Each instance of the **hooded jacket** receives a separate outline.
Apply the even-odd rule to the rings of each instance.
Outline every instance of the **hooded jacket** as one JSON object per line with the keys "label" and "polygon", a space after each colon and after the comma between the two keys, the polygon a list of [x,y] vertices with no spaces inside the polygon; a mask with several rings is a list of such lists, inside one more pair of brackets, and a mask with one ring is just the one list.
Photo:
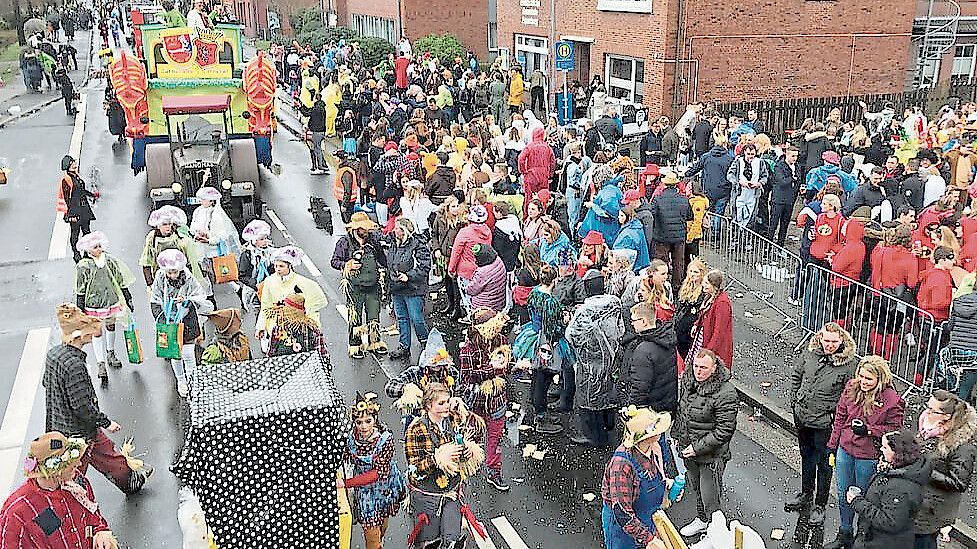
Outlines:
{"label": "hooded jacket", "polygon": [[[866,254],[866,247],[864,241],[865,227],[859,220],[847,220],[843,227],[844,232],[842,244],[833,257],[831,263],[831,270],[852,280],[860,280]],[[831,286],[835,288],[847,287],[851,284],[848,280],[838,277],[832,277]]]}
{"label": "hooded jacket", "polygon": [[804,135],[805,151],[805,156],[800,159],[809,171],[820,164],[822,161],[821,155],[831,148],[826,132],[822,131],[809,132]]}
{"label": "hooded jacket", "polygon": [[649,249],[648,243],[645,239],[645,233],[641,220],[634,218],[623,226],[618,233],[612,248],[616,250],[625,249],[634,250],[636,253],[636,259],[633,265],[634,272],[637,272],[646,267],[650,264]]}
{"label": "hooded jacket", "polygon": [[867,182],[857,187],[855,190],[844,204],[842,212],[845,217],[849,217],[859,208],[863,206],[874,208],[882,204],[886,197],[884,189]]}
{"label": "hooded jacket", "polygon": [[886,191],[886,195],[890,201],[893,212],[897,211],[902,206],[908,204],[917,212],[921,211],[923,207],[924,183],[917,173],[910,173],[899,179],[893,178],[887,178],[883,183]]}
{"label": "hooded jacket", "polygon": [[932,315],[938,325],[949,318],[949,312],[953,298],[953,279],[950,271],[933,267],[920,274],[919,288],[916,295],[918,307]]}
{"label": "hooded jacket", "polygon": [[788,395],[788,405],[793,413],[796,426],[820,429],[829,429],[833,426],[835,412],[846,383],[852,376],[856,361],[854,340],[846,331],[842,331],[842,343],[836,353],[830,355],[826,354],[821,343],[821,330],[810,340],[807,350],[796,363],[790,375],[790,385]]}
{"label": "hooded jacket", "polygon": [[709,198],[712,204],[721,199],[728,199],[731,191],[731,185],[725,177],[734,158],[729,156],[727,149],[720,145],[716,145],[691,166],[686,173],[686,177],[690,177],[702,171],[701,179],[704,194]]}
{"label": "hooded jacket", "polygon": [[836,175],[840,180],[844,193],[852,193],[857,188],[858,183],[854,176],[849,173],[842,170],[839,166],[828,163],[824,164],[809,171],[805,179],[805,186],[809,196],[812,192],[815,194],[823,189],[829,176]]}
{"label": "hooded jacket", "polygon": [[448,267],[448,273],[467,279],[471,279],[477,266],[475,262],[472,247],[476,244],[491,245],[492,238],[491,231],[485,223],[470,223],[459,230],[453,242]]}
{"label": "hooded jacket", "polygon": [[857,549],[892,549],[913,547],[915,540],[912,525],[912,519],[922,504],[922,492],[932,467],[925,459],[920,459],[901,468],[881,470],[873,476],[863,496],[853,499],[852,508],[858,515],[858,534],[853,547]]}
{"label": "hooded jacket", "polygon": [[508,272],[512,272],[518,264],[518,258],[521,246],[522,233],[517,216],[511,215],[497,219],[493,231],[492,246],[497,252],[501,258]]}
{"label": "hooded jacket", "polygon": [[[901,429],[905,413],[905,403],[898,393],[890,386],[882,390],[872,404],[870,413],[866,414],[864,408],[848,396],[849,391],[860,383],[857,378],[848,381],[836,408],[831,436],[827,445],[830,449],[841,448],[855,459],[878,460],[882,435]],[[863,420],[868,430],[868,435],[859,435],[854,433],[850,424],[855,418]]]}
{"label": "hooded jacket", "polygon": [[954,348],[977,351],[977,291],[972,293],[959,297],[952,302],[951,311],[948,328],[949,332],[949,345]]}
{"label": "hooded jacket", "polygon": [[627,333],[622,338],[623,359],[621,380],[623,384],[621,391],[623,405],[647,406],[658,412],[666,411],[675,412],[677,408],[678,394],[677,355],[676,350],[677,338],[671,322],[664,322],[651,329],[638,333]]}
{"label": "hooded jacket", "polygon": [[434,200],[437,196],[437,204],[443,202],[444,198],[451,194],[456,187],[457,175],[452,167],[445,165],[438,165],[428,181],[425,185],[424,192]]}
{"label": "hooded jacket", "polygon": [[532,130],[532,141],[519,153],[518,162],[519,171],[523,176],[524,196],[531,196],[541,189],[547,187],[556,167],[556,160],[552,147],[545,142],[545,129],[540,127]]}
{"label": "hooded jacket", "polygon": [[[431,253],[425,241],[417,235],[412,234],[403,242],[399,242],[392,234],[389,240],[391,246],[386,249],[386,262],[391,294],[395,295],[416,296],[422,296],[427,292],[428,282],[428,277],[431,267]],[[405,283],[393,277],[400,273],[406,274],[408,279]]]}
{"label": "hooded jacket", "polygon": [[698,463],[708,463],[718,459],[728,461],[730,457],[729,444],[736,430],[737,416],[739,401],[738,394],[730,381],[731,373],[720,360],[714,372],[709,378],[701,382],[696,380],[693,367],[687,367],[682,375],[679,391],[678,412],[671,432],[681,448],[691,445],[695,453],[694,461]]}
{"label": "hooded jacket", "polygon": [[619,404],[614,385],[614,376],[617,364],[616,360],[620,347],[620,340],[624,333],[621,299],[613,295],[603,294],[586,298],[574,314],[566,330],[566,338],[576,356],[576,362],[574,366],[576,387],[575,400],[576,406],[588,410],[606,410],[616,408]]}
{"label": "hooded jacket", "polygon": [[500,313],[505,307],[508,290],[506,269],[502,260],[490,246],[486,246],[475,259],[478,266],[472,276],[466,289],[466,293],[471,296],[472,309],[482,306]]}
{"label": "hooded jacket", "polygon": [[928,483],[924,485],[922,505],[915,518],[914,525],[916,534],[929,534],[934,533],[944,526],[953,523],[957,516],[961,500],[971,483],[977,458],[977,447],[974,442],[977,431],[977,413],[968,403],[966,413],[952,424],[947,432],[937,440],[924,440],[920,443],[928,450],[927,456],[933,467]]}

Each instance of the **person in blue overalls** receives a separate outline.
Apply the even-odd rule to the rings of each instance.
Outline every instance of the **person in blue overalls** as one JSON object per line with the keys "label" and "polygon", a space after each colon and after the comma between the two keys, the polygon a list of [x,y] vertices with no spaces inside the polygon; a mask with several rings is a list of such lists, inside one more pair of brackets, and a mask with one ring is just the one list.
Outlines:
{"label": "person in blue overalls", "polygon": [[666,463],[673,460],[664,434],[671,425],[671,415],[666,412],[658,413],[648,408],[636,408],[632,405],[621,413],[626,426],[623,442],[614,453],[604,471],[601,492],[603,503],[601,516],[606,549],[665,549],[666,545],[657,535],[652,517],[661,507],[672,481],[666,477]]}

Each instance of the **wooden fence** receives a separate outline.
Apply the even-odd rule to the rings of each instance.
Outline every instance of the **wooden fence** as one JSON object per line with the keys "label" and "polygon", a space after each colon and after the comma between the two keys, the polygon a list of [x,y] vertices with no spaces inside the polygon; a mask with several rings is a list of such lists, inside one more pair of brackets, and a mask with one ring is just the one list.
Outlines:
{"label": "wooden fence", "polygon": [[927,114],[931,115],[947,104],[955,105],[959,100],[972,101],[977,93],[977,80],[965,86],[959,83],[941,88],[929,88],[900,93],[813,98],[801,98],[765,101],[729,103],[716,104],[715,108],[723,115],[738,114],[745,117],[748,110],[755,109],[764,123],[767,133],[775,143],[782,143],[793,129],[798,128],[807,117],[819,122],[824,121],[831,110],[837,107],[841,110],[843,121],[862,119],[862,111],[859,102],[864,101],[872,111],[879,111],[884,102],[891,102],[898,116],[906,107],[921,106]]}

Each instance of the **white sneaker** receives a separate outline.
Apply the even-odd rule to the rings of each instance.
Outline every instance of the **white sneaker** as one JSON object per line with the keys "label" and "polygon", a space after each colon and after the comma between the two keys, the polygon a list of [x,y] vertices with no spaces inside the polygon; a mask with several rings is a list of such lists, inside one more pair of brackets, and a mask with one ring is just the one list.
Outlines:
{"label": "white sneaker", "polygon": [[177,381],[177,390],[180,397],[185,399],[188,395],[189,390],[188,385],[186,381]]}
{"label": "white sneaker", "polygon": [[692,537],[700,534],[706,531],[708,527],[708,524],[697,517],[694,520],[680,529],[680,534],[684,537]]}

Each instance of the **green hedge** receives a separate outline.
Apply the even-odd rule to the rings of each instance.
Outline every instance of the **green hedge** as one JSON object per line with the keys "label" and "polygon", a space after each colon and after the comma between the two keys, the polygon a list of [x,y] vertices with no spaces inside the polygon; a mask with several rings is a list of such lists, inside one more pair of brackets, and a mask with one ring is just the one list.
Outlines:
{"label": "green hedge", "polygon": [[459,57],[464,61],[467,59],[467,49],[464,45],[457,37],[447,33],[439,35],[433,34],[422,37],[413,43],[413,51],[418,54],[427,52],[436,57],[446,66],[451,66],[454,58]]}

